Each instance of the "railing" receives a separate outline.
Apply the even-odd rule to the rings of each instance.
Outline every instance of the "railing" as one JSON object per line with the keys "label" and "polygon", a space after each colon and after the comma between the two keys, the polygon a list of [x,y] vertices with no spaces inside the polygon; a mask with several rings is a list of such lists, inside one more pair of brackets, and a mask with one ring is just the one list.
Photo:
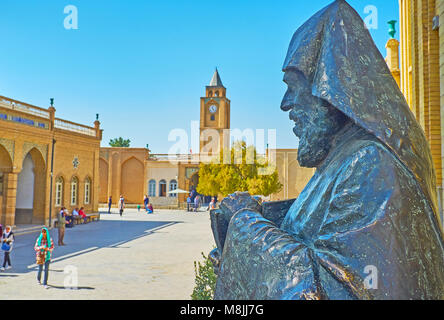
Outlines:
{"label": "railing", "polygon": [[69,131],[73,132],[90,136],[96,136],[96,130],[93,128],[79,124],[74,123],[69,121],[57,118],[55,118],[54,122],[54,126],[55,128]]}
{"label": "railing", "polygon": [[50,114],[48,110],[31,105],[18,101],[8,98],[1,96],[0,97],[0,107],[2,107],[21,112],[29,114],[43,118],[48,119],[50,118]]}
{"label": "railing", "polygon": [[178,161],[191,160],[193,156],[194,155],[184,154],[150,154],[150,160],[165,161]]}

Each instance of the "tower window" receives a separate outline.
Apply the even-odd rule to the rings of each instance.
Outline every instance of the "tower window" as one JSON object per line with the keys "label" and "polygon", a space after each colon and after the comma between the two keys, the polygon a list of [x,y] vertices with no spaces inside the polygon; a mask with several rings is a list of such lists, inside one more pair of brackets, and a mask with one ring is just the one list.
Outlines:
{"label": "tower window", "polygon": [[219,97],[219,91],[216,91],[215,93],[215,97]]}
{"label": "tower window", "polygon": [[211,115],[211,119],[210,117],[211,121],[215,121],[215,115]]}
{"label": "tower window", "polygon": [[211,91],[209,91],[208,96],[211,97],[213,96],[213,92]]}

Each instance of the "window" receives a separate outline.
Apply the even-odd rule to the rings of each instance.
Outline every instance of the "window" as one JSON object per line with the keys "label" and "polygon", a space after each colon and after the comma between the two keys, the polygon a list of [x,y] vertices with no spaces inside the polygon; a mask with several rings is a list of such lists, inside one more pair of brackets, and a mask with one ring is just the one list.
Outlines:
{"label": "window", "polygon": [[75,177],[74,177],[71,182],[71,205],[73,206],[77,204],[78,194],[78,179]]}
{"label": "window", "polygon": [[159,183],[159,196],[161,197],[165,197],[166,195],[166,182],[165,180],[161,180]]}
{"label": "window", "polygon": [[216,91],[215,93],[215,97],[219,97],[219,91]]}
{"label": "window", "polygon": [[60,177],[56,179],[55,190],[55,205],[56,207],[60,207],[62,205],[63,193],[63,179]]}
{"label": "window", "polygon": [[208,96],[211,97],[213,96],[212,90],[211,92],[210,90]]}
{"label": "window", "polygon": [[[169,186],[169,191],[172,191],[177,189],[177,181],[175,180],[171,180]],[[171,197],[177,197],[177,193],[173,193],[168,195]]]}
{"label": "window", "polygon": [[148,186],[148,196],[151,197],[155,197],[156,195],[156,181],[154,180],[150,180]]}
{"label": "window", "polygon": [[85,187],[84,192],[85,190],[84,199],[84,204],[90,204],[91,182],[91,181],[88,177],[85,181]]}
{"label": "window", "polygon": [[3,172],[0,172],[0,197],[3,193],[3,187],[4,183],[3,182],[4,180],[4,176]]}
{"label": "window", "polygon": [[211,118],[210,116],[211,121],[215,121],[215,115],[211,115]]}

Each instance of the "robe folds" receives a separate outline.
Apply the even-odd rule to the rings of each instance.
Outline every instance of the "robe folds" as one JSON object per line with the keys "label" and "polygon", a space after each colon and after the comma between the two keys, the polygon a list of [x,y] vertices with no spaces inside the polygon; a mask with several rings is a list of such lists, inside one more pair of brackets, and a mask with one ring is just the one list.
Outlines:
{"label": "robe folds", "polygon": [[419,185],[405,166],[387,147],[361,128],[353,126],[344,130],[330,154],[291,207],[280,225],[264,217],[260,212],[247,209],[240,210],[233,216],[228,227],[216,289],[215,299],[442,299],[444,295],[444,252],[439,227],[430,206]]}

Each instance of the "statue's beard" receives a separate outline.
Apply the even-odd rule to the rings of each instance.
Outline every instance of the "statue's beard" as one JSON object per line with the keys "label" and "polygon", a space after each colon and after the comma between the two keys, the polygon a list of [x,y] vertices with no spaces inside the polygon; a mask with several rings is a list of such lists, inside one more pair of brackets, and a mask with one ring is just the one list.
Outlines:
{"label": "statue's beard", "polygon": [[304,167],[313,168],[319,166],[327,156],[330,150],[331,146],[331,135],[326,135],[325,132],[313,132],[307,133],[306,130],[300,138],[298,153],[298,161],[300,166]]}

